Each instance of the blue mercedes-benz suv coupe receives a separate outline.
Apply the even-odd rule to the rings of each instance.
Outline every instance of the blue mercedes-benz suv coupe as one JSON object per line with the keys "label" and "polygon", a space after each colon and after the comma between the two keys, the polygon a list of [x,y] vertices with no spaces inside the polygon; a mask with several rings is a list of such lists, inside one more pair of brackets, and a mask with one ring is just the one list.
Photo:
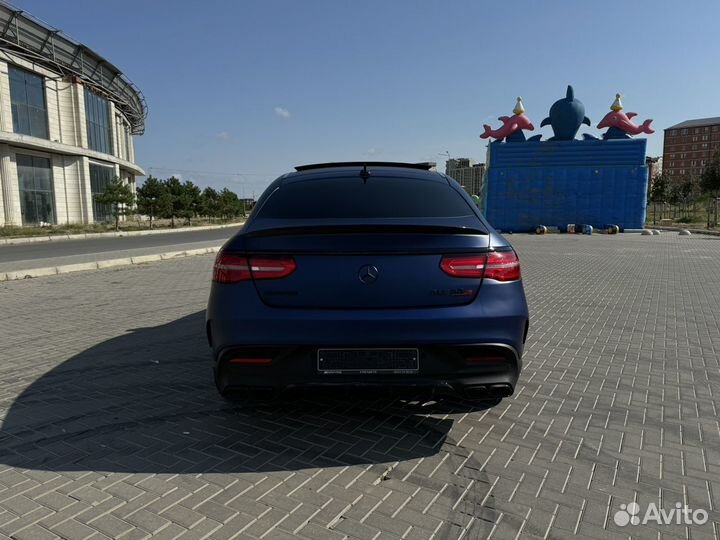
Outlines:
{"label": "blue mercedes-benz suv coupe", "polygon": [[307,164],[275,180],[261,196],[243,229],[225,243],[215,261],[206,319],[207,336],[213,352],[216,387],[224,397],[254,390],[280,390],[297,387],[368,386],[454,394],[473,401],[496,402],[514,392],[520,372],[529,318],[517,255],[509,243],[490,226],[474,203],[456,181],[431,169],[432,164],[370,163]]}

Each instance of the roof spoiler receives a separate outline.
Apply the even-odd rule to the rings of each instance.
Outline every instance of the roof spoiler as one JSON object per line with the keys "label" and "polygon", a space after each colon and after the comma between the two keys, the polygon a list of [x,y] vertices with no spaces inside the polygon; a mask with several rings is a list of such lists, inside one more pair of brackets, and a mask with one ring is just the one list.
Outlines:
{"label": "roof spoiler", "polygon": [[411,163],[395,162],[368,161],[366,162],[357,161],[351,162],[335,162],[311,164],[296,166],[295,170],[299,172],[316,169],[320,169],[342,167],[366,167],[370,166],[381,167],[388,167],[407,168],[423,170],[430,170],[438,165],[434,162]]}

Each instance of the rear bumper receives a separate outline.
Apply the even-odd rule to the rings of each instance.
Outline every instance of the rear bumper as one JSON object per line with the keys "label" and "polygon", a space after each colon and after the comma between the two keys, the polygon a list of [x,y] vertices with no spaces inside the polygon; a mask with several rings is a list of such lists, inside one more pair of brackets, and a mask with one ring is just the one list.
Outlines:
{"label": "rear bumper", "polygon": [[[432,345],[419,347],[419,368],[416,373],[390,374],[343,374],[335,373],[329,374],[318,371],[317,358],[318,347],[297,346],[293,347],[230,347],[222,350],[215,360],[215,376],[218,389],[222,394],[247,389],[259,389],[276,391],[300,387],[378,387],[417,392],[428,391],[459,394],[474,398],[490,398],[505,397],[513,393],[522,366],[519,354],[513,347],[503,344],[466,344],[462,345]],[[252,363],[236,363],[249,358]]]}
{"label": "rear bumper", "polygon": [[[301,386],[372,386],[418,389],[439,389],[453,392],[477,389],[477,394],[496,392],[507,395],[514,390],[522,366],[521,359],[528,326],[528,310],[521,282],[501,283],[486,280],[473,303],[461,306],[416,309],[348,310],[278,308],[267,306],[260,301],[251,283],[229,285],[213,284],[207,312],[207,332],[215,361],[216,381],[221,391],[247,387],[286,388]],[[317,349],[334,347],[358,348],[375,347],[412,347],[420,350],[420,367],[418,373],[381,375],[322,374],[317,371]],[[507,361],[468,366],[462,359],[463,347],[490,345],[507,352]],[[229,360],[252,348],[265,358],[272,357],[272,363],[241,365],[231,364]]]}

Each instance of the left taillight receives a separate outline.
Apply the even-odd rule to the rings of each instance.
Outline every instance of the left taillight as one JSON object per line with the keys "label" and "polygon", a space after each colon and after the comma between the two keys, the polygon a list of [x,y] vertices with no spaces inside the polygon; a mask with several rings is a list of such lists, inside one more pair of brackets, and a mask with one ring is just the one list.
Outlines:
{"label": "left taillight", "polygon": [[214,265],[213,272],[213,281],[220,283],[234,283],[251,279],[250,269],[247,257],[223,253],[222,251],[217,254]]}
{"label": "left taillight", "polygon": [[293,257],[277,257],[249,256],[250,270],[254,279],[276,279],[286,277],[295,271],[297,265]]}
{"label": "left taillight", "polygon": [[216,258],[213,271],[213,281],[220,283],[235,283],[252,279],[277,279],[286,277],[296,270],[295,258],[283,256],[274,257],[268,256],[245,256],[220,252]]}

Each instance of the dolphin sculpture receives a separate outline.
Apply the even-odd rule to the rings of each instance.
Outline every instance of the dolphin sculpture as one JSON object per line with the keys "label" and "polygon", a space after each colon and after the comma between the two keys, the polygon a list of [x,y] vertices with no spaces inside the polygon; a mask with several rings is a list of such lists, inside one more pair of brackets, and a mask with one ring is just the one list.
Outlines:
{"label": "dolphin sculpture", "polygon": [[585,114],[585,108],[582,102],[574,98],[574,91],[572,86],[568,84],[566,97],[555,102],[551,107],[549,116],[541,122],[540,126],[551,125],[555,136],[549,140],[573,140],[581,124],[591,125],[591,121]]}
{"label": "dolphin sculpture", "polygon": [[518,96],[516,105],[513,111],[514,115],[512,117],[502,116],[497,119],[504,124],[494,131],[489,124],[484,124],[484,131],[479,137],[484,139],[491,137],[499,140],[512,137],[512,141],[521,140],[526,140],[521,130],[534,130],[534,126],[528,117],[524,114],[525,110],[522,102],[522,98]]}
{"label": "dolphin sculpture", "polygon": [[628,135],[637,135],[643,133],[653,135],[654,131],[650,126],[652,119],[645,120],[642,124],[638,125],[630,120],[638,114],[632,112],[624,113],[622,104],[620,100],[621,95],[616,93],[616,98],[611,107],[611,111],[607,113],[597,126],[599,129],[606,128],[611,128],[602,136],[606,139],[611,138],[627,138]]}

